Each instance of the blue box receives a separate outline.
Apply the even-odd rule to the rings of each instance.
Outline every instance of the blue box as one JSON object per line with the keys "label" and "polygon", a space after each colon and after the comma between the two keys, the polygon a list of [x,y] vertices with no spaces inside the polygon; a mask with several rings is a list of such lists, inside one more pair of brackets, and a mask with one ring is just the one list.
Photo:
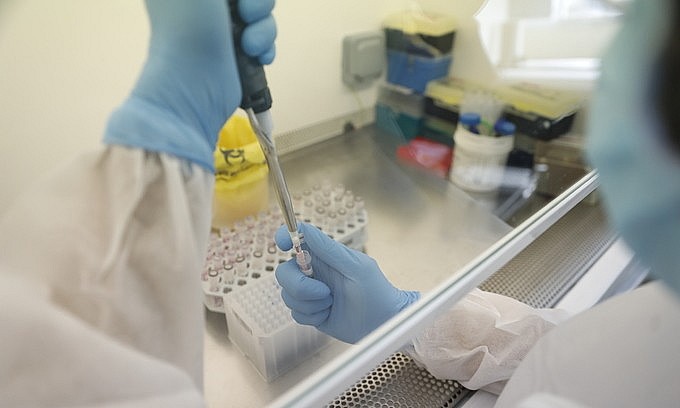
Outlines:
{"label": "blue box", "polygon": [[429,81],[441,78],[447,76],[452,62],[452,57],[450,54],[439,57],[430,58],[393,50],[387,50],[388,61],[387,66],[387,81],[391,83],[407,87],[414,90],[418,93],[423,94]]}

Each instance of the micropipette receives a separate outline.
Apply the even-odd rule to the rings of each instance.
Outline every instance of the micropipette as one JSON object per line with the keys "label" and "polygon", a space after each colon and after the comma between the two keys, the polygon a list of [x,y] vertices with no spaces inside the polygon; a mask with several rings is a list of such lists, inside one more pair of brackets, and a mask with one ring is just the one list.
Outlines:
{"label": "micropipette", "polygon": [[241,35],[245,25],[237,9],[238,0],[228,0],[231,17],[234,46],[236,59],[242,91],[242,100],[240,106],[246,113],[258,141],[264,153],[276,194],[277,200],[282,212],[296,255],[296,260],[303,271],[308,270],[311,275],[311,266],[309,254],[305,255],[301,247],[302,236],[297,232],[297,223],[290,195],[277,156],[272,134],[273,125],[270,111],[272,100],[263,67],[256,58],[246,55],[241,46]]}

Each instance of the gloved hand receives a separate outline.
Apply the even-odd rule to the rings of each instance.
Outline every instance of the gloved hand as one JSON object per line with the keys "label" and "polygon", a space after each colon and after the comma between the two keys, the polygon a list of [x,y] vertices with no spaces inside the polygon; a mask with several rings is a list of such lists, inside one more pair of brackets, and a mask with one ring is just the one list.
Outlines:
{"label": "gloved hand", "polygon": [[[137,147],[152,151],[168,153],[192,161],[213,172],[213,152],[219,130],[241,102],[241,88],[235,60],[229,11],[226,0],[146,0],[151,26],[151,36],[148,57],[140,77],[128,99],[111,116],[104,137],[105,143]],[[273,60],[275,52],[273,42],[276,36],[276,26],[271,13],[275,0],[239,0],[239,12],[247,25],[242,35],[242,47],[247,54],[258,58],[261,63],[268,64]]]}
{"label": "gloved hand", "polygon": [[[320,230],[309,224],[299,223],[299,230],[304,236],[303,247],[309,251],[312,257],[313,279],[302,274],[294,259],[278,265],[275,276],[282,288],[282,299],[292,311],[292,316],[297,323],[316,326],[319,330],[345,342],[355,343],[373,330],[419,298],[419,292],[398,290],[384,277],[375,260],[363,253],[349,248],[333,240]],[[277,245],[283,250],[288,250],[293,247],[287,230],[284,225],[277,232],[275,238]]]}

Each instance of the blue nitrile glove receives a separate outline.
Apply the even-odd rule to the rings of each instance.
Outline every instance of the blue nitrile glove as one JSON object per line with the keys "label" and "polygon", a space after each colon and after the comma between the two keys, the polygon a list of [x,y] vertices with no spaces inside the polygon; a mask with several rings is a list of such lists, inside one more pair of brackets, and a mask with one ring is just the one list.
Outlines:
{"label": "blue nitrile glove", "polygon": [[[151,36],[148,57],[140,77],[127,100],[111,115],[103,142],[136,147],[157,152],[164,152],[194,162],[213,172],[213,152],[219,130],[241,102],[241,88],[235,61],[230,18],[226,0],[146,0],[151,26]],[[276,26],[271,13],[275,0],[239,0],[239,9],[246,26],[242,36],[242,47],[246,53],[259,59],[261,63],[268,64],[273,60],[275,52],[273,43],[276,36]]]}
{"label": "blue nitrile glove", "polygon": [[[419,292],[403,291],[396,288],[386,279],[374,259],[363,253],[349,248],[333,240],[320,230],[309,224],[299,223],[299,230],[304,236],[304,246],[312,256],[313,279],[303,274],[293,259],[279,265],[276,270],[276,277],[282,288],[282,297],[285,303],[292,311],[292,316],[298,323],[315,326],[321,331],[345,342],[352,343],[356,342],[419,298]],[[277,245],[283,250],[291,250],[292,244],[287,230],[284,225],[277,232],[275,238]]]}

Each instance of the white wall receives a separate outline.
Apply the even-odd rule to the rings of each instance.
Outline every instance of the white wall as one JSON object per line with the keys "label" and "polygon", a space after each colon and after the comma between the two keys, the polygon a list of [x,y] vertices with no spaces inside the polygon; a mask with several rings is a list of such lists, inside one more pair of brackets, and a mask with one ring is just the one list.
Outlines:
{"label": "white wall", "polygon": [[[91,0],[0,0],[0,214],[14,197],[34,178],[53,169],[56,163],[71,158],[81,151],[98,146],[108,115],[127,95],[143,63],[149,32],[142,0],[95,1]],[[354,111],[362,106],[371,106],[375,100],[375,87],[353,95],[341,82],[341,42],[344,35],[379,28],[382,20],[388,13],[410,7],[419,7],[469,16],[479,4],[480,0],[279,0],[275,10],[279,32],[277,43],[278,56],[274,64],[266,69],[274,101],[275,134],[291,131]]]}
{"label": "white wall", "polygon": [[39,0],[10,0],[0,7],[0,213],[4,210],[14,196],[36,177],[54,168],[56,163],[65,160],[86,149],[98,146],[108,116],[112,109],[124,99],[136,77],[144,57],[149,33],[141,1]]}

